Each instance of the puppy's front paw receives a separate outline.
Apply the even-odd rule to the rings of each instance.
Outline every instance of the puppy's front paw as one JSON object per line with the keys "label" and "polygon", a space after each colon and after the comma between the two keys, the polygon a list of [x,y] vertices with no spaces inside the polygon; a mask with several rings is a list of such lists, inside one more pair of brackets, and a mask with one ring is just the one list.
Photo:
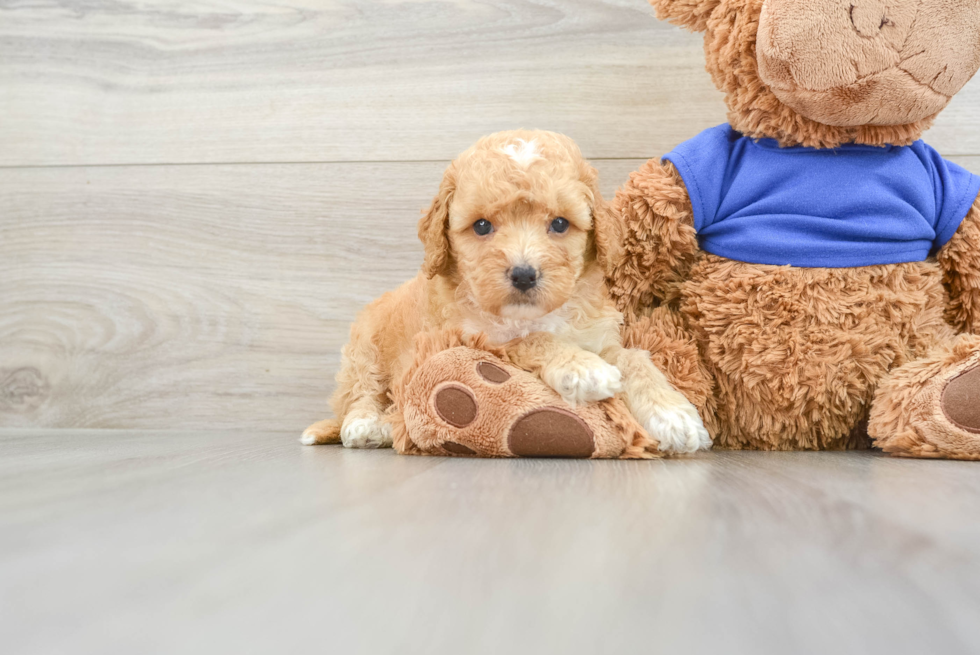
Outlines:
{"label": "puppy's front paw", "polygon": [[560,394],[565,401],[573,405],[577,405],[611,398],[622,390],[622,375],[618,368],[608,363],[596,354],[582,350],[566,361],[542,369],[542,379]]}
{"label": "puppy's front paw", "polygon": [[344,420],[340,436],[344,446],[350,448],[374,448],[391,447],[393,443],[390,424],[384,422],[380,415],[362,415],[348,415]]}
{"label": "puppy's front paw", "polygon": [[659,441],[661,451],[671,453],[691,453],[701,450],[706,450],[711,447],[712,441],[695,407],[683,397],[676,402],[666,405],[658,405],[652,408],[649,416],[644,422],[644,426],[648,433]]}

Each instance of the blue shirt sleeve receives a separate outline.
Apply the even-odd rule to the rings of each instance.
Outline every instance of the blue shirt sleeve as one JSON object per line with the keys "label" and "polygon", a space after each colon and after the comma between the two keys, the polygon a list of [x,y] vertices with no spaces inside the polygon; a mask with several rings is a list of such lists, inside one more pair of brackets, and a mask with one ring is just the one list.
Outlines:
{"label": "blue shirt sleeve", "polygon": [[693,209],[695,230],[700,231],[713,223],[721,203],[726,176],[732,153],[733,145],[741,136],[726,123],[705,131],[692,139],[685,142],[663,157],[663,161],[669,161],[674,164],[686,185]]}
{"label": "blue shirt sleeve", "polygon": [[980,176],[975,175],[958,165],[943,159],[936,150],[920,141],[912,146],[932,174],[936,192],[936,204],[937,212],[935,226],[936,237],[933,247],[933,252],[939,251],[954,235],[980,194]]}

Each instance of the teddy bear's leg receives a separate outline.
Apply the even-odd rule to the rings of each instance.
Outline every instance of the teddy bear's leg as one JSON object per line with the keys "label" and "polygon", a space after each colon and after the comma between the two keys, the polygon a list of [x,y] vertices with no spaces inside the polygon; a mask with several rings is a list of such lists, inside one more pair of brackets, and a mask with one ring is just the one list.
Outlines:
{"label": "teddy bear's leg", "polygon": [[697,409],[705,426],[712,437],[717,433],[716,403],[713,377],[703,361],[695,338],[684,326],[683,318],[676,312],[665,307],[654,309],[648,316],[638,318],[623,330],[624,347],[648,351],[654,364],[666,377],[673,387],[682,393]]}
{"label": "teddy bear's leg", "polygon": [[396,386],[395,410],[391,413],[395,448],[401,453],[493,457],[647,458],[657,456],[658,443],[649,436],[630,414],[621,400],[615,398],[574,407],[536,376],[512,365],[493,352],[461,345],[427,355],[406,375],[404,383]]}
{"label": "teddy bear's leg", "polygon": [[878,447],[895,456],[980,460],[980,336],[962,334],[948,344],[935,349],[926,357],[912,361],[895,370],[878,387],[870,415],[868,432]]}

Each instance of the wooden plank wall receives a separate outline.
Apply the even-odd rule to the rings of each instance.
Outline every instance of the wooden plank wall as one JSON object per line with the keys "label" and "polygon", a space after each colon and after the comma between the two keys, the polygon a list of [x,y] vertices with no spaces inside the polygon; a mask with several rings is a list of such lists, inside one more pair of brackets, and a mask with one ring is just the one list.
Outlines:
{"label": "wooden plank wall", "polygon": [[[721,97],[704,71],[700,38],[656,21],[644,0],[304,0],[140,3],[124,0],[87,3],[4,3],[0,8],[0,427],[292,429],[323,416],[347,325],[362,304],[415,273],[421,257],[414,221],[434,193],[446,162],[485,132],[518,127],[553,129],[573,136],[599,168],[609,195],[638,165],[725,118]],[[980,173],[980,78],[957,97],[927,138],[945,154]]]}

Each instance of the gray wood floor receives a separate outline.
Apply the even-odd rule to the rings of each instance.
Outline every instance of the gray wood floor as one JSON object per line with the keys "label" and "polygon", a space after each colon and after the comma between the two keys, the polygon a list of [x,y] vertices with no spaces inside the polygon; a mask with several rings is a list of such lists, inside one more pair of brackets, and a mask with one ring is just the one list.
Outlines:
{"label": "gray wood floor", "polygon": [[400,457],[389,451],[349,451],[334,447],[302,448],[291,434],[263,432],[183,432],[0,430],[0,641],[4,653],[598,653],[663,652],[708,653],[977,653],[980,648],[980,479],[971,463],[896,460],[869,453],[710,453],[691,459],[655,462],[499,461]]}

